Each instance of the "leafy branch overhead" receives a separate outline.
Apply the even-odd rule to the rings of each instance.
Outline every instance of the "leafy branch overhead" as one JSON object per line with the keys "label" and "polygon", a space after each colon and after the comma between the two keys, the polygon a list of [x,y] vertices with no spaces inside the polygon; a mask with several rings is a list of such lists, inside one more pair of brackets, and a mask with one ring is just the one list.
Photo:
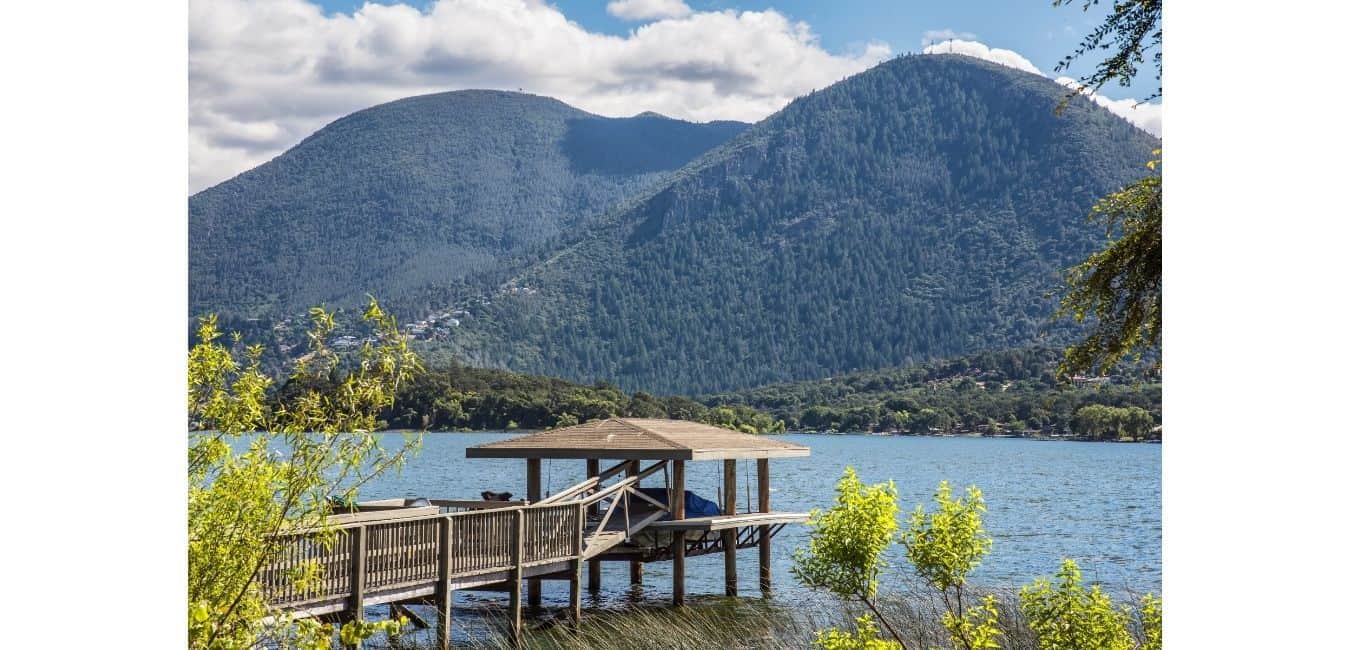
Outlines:
{"label": "leafy branch overhead", "polygon": [[[1082,40],[1073,53],[1064,57],[1055,67],[1056,72],[1066,71],[1074,61],[1094,51],[1110,51],[1091,73],[1081,77],[1074,93],[1096,93],[1107,83],[1114,82],[1126,88],[1138,72],[1138,68],[1150,59],[1155,67],[1160,89],[1141,100],[1145,102],[1162,97],[1161,79],[1162,55],[1162,0],[1129,0],[1113,4],[1111,13]],[[1086,12],[1099,4],[1099,0],[1082,0],[1082,10]],[[1054,0],[1055,7],[1073,5],[1075,0]]]}
{"label": "leafy branch overhead", "polygon": [[1068,348],[1059,372],[1061,378],[1078,373],[1106,373],[1131,351],[1137,354],[1160,347],[1162,327],[1162,202],[1161,150],[1155,150],[1156,158],[1147,164],[1151,174],[1103,198],[1093,209],[1088,219],[1105,227],[1109,241],[1108,245],[1068,271],[1066,277],[1067,291],[1057,315],[1067,315],[1080,322],[1093,318],[1094,326],[1084,340]]}

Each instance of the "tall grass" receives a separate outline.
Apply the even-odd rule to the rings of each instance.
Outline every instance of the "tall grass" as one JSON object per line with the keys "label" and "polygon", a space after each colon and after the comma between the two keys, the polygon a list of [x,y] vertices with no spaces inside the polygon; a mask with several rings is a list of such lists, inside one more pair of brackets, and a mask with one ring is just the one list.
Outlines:
{"label": "tall grass", "polygon": [[[522,647],[534,650],[574,650],[578,648],[601,650],[631,650],[641,648],[668,648],[676,650],[708,650],[712,648],[741,648],[749,650],[786,650],[812,647],[817,631],[836,626],[851,630],[853,619],[869,612],[863,604],[840,602],[824,595],[809,600],[786,602],[769,599],[703,598],[684,608],[638,606],[584,611],[579,631],[572,631],[560,610],[536,619],[526,616]],[[878,596],[878,609],[896,626],[907,648],[952,648],[948,635],[940,623],[945,607],[933,594],[917,591],[888,593]],[[1015,591],[993,591],[999,604],[1000,646],[1005,650],[1036,650],[1036,639],[1019,610]],[[505,617],[492,617],[488,631],[465,646],[482,650],[502,650],[514,648]],[[429,650],[435,646],[429,641],[405,638],[391,642],[389,647],[401,650]]]}

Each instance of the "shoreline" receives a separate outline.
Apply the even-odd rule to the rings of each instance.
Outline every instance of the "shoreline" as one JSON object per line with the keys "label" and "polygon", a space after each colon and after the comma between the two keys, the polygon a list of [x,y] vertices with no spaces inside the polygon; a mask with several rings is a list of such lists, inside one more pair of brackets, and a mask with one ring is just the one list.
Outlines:
{"label": "shoreline", "polygon": [[[756,435],[796,435],[919,438],[999,439],[1026,440],[1041,442],[1064,442],[1130,444],[1163,444],[1161,439],[1134,440],[1106,439],[1095,439],[1079,436],[1027,436],[1000,434],[991,435],[979,434],[936,434],[932,433],[918,434],[870,432],[837,432],[804,430]],[[386,429],[375,432],[382,434],[400,434],[417,433],[443,435],[482,433],[493,433],[523,435],[546,432],[553,429],[517,429],[511,430],[491,429],[439,430]]]}

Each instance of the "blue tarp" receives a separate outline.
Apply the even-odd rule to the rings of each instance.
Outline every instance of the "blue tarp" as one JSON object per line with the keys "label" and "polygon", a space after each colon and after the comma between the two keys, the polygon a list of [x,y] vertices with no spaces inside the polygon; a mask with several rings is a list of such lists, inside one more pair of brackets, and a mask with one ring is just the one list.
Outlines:
{"label": "blue tarp", "polygon": [[[714,516],[722,514],[718,505],[714,502],[701,497],[691,491],[686,490],[684,494],[685,506],[685,518],[709,516]],[[638,491],[667,506],[667,492],[666,488],[644,487]],[[661,519],[664,520],[670,519],[668,514]]]}

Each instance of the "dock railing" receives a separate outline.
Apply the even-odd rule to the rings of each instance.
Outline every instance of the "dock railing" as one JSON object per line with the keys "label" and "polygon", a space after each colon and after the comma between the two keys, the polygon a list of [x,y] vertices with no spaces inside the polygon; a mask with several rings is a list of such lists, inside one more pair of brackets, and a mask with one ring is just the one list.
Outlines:
{"label": "dock railing", "polygon": [[[326,529],[306,529],[282,533],[273,538],[278,546],[275,560],[260,572],[260,586],[270,605],[287,610],[302,610],[311,605],[334,601],[358,602],[357,598],[368,593],[437,586],[446,578],[453,580],[580,559],[585,504],[573,502],[561,504],[488,506],[446,513],[439,512],[440,507],[455,508],[459,504],[428,508],[423,513],[385,512],[393,517],[331,522]],[[447,526],[449,534],[443,536],[441,528]],[[442,575],[447,566],[450,576]]]}

